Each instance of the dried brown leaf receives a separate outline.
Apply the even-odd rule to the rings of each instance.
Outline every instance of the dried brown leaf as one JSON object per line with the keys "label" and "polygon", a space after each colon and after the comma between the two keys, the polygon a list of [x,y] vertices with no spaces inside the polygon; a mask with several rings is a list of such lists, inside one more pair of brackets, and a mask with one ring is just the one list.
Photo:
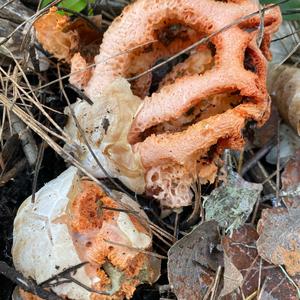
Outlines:
{"label": "dried brown leaf", "polygon": [[198,226],[190,233],[181,239],[175,244],[171,248],[168,253],[168,271],[169,281],[173,288],[178,299],[187,299],[191,300],[202,299],[207,292],[214,279],[214,272],[222,262],[222,256],[217,249],[219,242],[219,235],[217,223],[213,221],[209,221],[201,224]]}
{"label": "dried brown leaf", "polygon": [[227,255],[224,255],[224,285],[220,295],[221,297],[226,295],[229,294],[235,290],[240,287],[243,281],[243,277],[241,273],[235,266]]}
{"label": "dried brown leaf", "polygon": [[[260,298],[262,300],[272,299],[273,300],[294,300],[298,299],[297,294],[297,290],[294,286],[281,270],[280,268],[270,264],[259,257],[255,244],[258,237],[256,230],[250,225],[245,225],[238,230],[233,231],[232,237],[225,236],[222,241],[224,253],[231,261],[234,265],[242,274],[244,278],[241,287],[230,294],[222,298],[224,300],[242,300],[257,292],[256,298]],[[300,281],[300,276],[291,278],[299,285]]]}
{"label": "dried brown leaf", "polygon": [[298,273],[300,276],[300,224],[299,220],[300,216],[300,208],[292,208],[288,209],[282,208],[263,209],[261,218],[258,223],[258,232],[260,236],[257,242],[257,247],[259,255],[269,262],[270,262],[276,265],[284,265],[288,273],[292,276],[296,275]]}

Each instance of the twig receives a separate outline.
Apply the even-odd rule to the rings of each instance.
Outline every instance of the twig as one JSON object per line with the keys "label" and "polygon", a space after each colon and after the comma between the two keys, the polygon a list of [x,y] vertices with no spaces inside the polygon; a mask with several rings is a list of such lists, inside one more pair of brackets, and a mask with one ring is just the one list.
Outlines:
{"label": "twig", "polygon": [[174,230],[173,235],[176,239],[177,241],[178,237],[178,233],[179,233],[178,227],[180,216],[180,212],[176,211],[175,221],[174,226]]}
{"label": "twig", "polygon": [[259,27],[258,34],[256,42],[257,42],[257,46],[260,47],[263,39],[264,33],[264,19],[265,11],[261,9],[260,1],[258,0],[256,0],[257,4],[258,4],[259,12],[260,22]]}
{"label": "twig", "polygon": [[212,288],[210,300],[214,300],[216,296],[217,290],[218,285],[219,283],[222,267],[223,266],[218,266],[218,267],[214,281],[213,287]]}
{"label": "twig", "polygon": [[259,199],[257,199],[255,205],[255,206],[251,220],[251,224],[255,225],[254,224],[256,219],[259,206],[260,202]]}
{"label": "twig", "polygon": [[67,84],[64,86],[73,90],[73,91],[77,93],[79,97],[86,101],[88,104],[93,105],[93,101],[87,96],[79,89],[73,85],[71,84]]}
{"label": "twig", "polygon": [[[192,188],[194,192],[194,196],[195,198],[193,211],[186,221],[183,222],[181,226],[183,228],[188,228],[196,223],[199,219],[200,215],[202,212],[199,215],[199,211],[201,211],[201,185],[199,181],[194,185],[193,184]],[[202,216],[203,218],[203,215]]]}
{"label": "twig", "polygon": [[0,261],[0,273],[23,289],[24,290],[33,294],[43,299],[50,300],[62,300],[62,298],[58,296],[54,293],[50,291],[48,291],[41,287],[37,285],[35,281],[34,280],[30,280],[24,277],[21,273],[17,271],[6,263],[2,261]]}
{"label": "twig", "polygon": [[13,113],[11,113],[11,121],[12,127],[15,133],[18,134],[25,155],[28,162],[31,167],[35,166],[38,154],[38,149],[35,141],[31,133],[30,129],[26,127],[24,123]]}
{"label": "twig", "polygon": [[274,145],[275,143],[275,139],[272,138],[272,139],[256,152],[254,156],[253,156],[249,159],[247,161],[244,165],[241,171],[241,175],[244,176],[246,172],[247,172],[264,156],[265,156]]}
{"label": "twig", "polygon": [[131,250],[132,250],[145,254],[162,259],[168,259],[168,257],[162,255],[149,251],[144,250],[134,247],[119,243],[105,239],[104,240],[104,241],[110,244],[118,246],[127,248]]}
{"label": "twig", "polygon": [[7,6],[8,5],[15,1],[16,0],[10,0],[6,2],[0,6],[0,10],[1,10]]}
{"label": "twig", "polygon": [[31,203],[34,203],[35,201],[35,196],[36,192],[37,182],[39,171],[41,167],[41,164],[43,160],[45,147],[46,145],[45,141],[43,140],[40,146],[40,148],[38,154],[37,161],[34,172],[34,177],[32,187],[32,194]]}
{"label": "twig", "polygon": [[237,170],[238,174],[242,175],[241,174],[244,161],[245,146],[244,148],[243,146],[243,148],[240,152],[240,154],[238,158],[238,166]]}
{"label": "twig", "polygon": [[300,299],[300,290],[298,286],[295,282],[288,274],[282,265],[279,265],[280,268],[286,277],[295,288],[296,288],[297,292],[298,299]]}
{"label": "twig", "polygon": [[[89,262],[83,262],[71,267],[59,273],[48,279],[40,284],[40,286],[45,287],[50,287],[54,285],[56,286],[67,282],[71,282],[81,287],[87,291],[93,293],[95,293],[101,295],[110,295],[110,293],[96,290],[87,286],[79,281],[73,277],[72,277],[71,273],[75,272],[80,268],[87,264]],[[53,281],[57,281],[53,284],[51,282]],[[59,280],[64,279],[61,281]]]}
{"label": "twig", "polygon": [[262,268],[262,259],[260,256],[259,269],[259,274],[258,279],[257,292],[259,295],[261,288],[261,284]]}
{"label": "twig", "polygon": [[276,201],[275,205],[276,207],[279,206],[280,202],[279,194],[280,190],[280,118],[277,123],[277,141],[276,152],[277,156],[276,171]]}
{"label": "twig", "polygon": [[272,40],[271,43],[275,42],[280,41],[286,38],[294,35],[300,32],[300,29],[297,28],[295,31],[282,37],[278,38]]}

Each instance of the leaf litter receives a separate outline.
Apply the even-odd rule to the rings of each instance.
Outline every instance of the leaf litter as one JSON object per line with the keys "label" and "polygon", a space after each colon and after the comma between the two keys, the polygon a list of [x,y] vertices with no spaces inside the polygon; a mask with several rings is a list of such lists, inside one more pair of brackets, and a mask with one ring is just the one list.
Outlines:
{"label": "leaf litter", "polygon": [[300,216],[300,208],[274,208],[263,210],[261,218],[258,223],[258,232],[260,236],[257,242],[257,247],[259,255],[267,261],[276,265],[284,265],[288,273],[293,276],[300,272],[300,224],[299,220]]}
{"label": "leaf litter", "polygon": [[[245,225],[238,230],[234,230],[232,236],[223,237],[222,242],[224,253],[237,270],[242,274],[243,278],[239,288],[236,288],[235,281],[231,279],[232,275],[229,279],[224,276],[224,287],[228,286],[235,290],[224,296],[223,300],[256,299],[274,299],[272,300],[289,299],[294,300],[298,299],[298,291],[286,275],[282,272],[281,268],[268,263],[260,258],[256,246],[256,242],[259,236],[255,229],[252,225]],[[299,287],[300,281],[300,275],[298,274],[297,276],[291,278]],[[231,291],[228,287],[226,291]]]}
{"label": "leaf litter", "polygon": [[178,299],[203,299],[208,291],[214,280],[214,276],[218,266],[223,264],[223,258],[219,248],[220,238],[217,223],[214,221],[207,221],[195,227],[192,232],[182,238],[171,247],[168,253],[168,273],[169,281]]}

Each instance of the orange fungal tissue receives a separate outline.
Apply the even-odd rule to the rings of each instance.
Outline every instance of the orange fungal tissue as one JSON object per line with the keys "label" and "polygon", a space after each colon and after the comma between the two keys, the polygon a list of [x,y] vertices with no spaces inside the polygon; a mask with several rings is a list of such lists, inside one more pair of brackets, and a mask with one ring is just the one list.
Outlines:
{"label": "orange fungal tissue", "polygon": [[[95,58],[95,67],[90,79],[85,86],[85,93],[94,101],[94,107],[79,101],[74,105],[80,124],[91,129],[87,134],[92,141],[94,150],[108,168],[108,172],[122,181],[137,192],[146,192],[159,200],[162,206],[179,207],[191,204],[193,194],[190,188],[195,181],[206,182],[213,182],[219,163],[219,157],[225,148],[240,150],[244,146],[243,131],[248,122],[253,121],[260,126],[269,118],[270,102],[266,87],[267,60],[272,58],[269,49],[271,36],[278,28],[281,22],[281,15],[278,7],[267,9],[264,15],[264,30],[261,45],[258,45],[260,20],[259,14],[252,14],[258,10],[254,1],[248,0],[225,1],[205,0],[137,0],[126,7],[121,15],[114,20],[104,35],[99,53]],[[170,57],[196,42],[216,32],[206,43],[199,45],[181,57],[181,62],[174,66],[153,90],[153,75],[150,71],[138,77],[157,63]],[[106,139],[118,135],[118,130],[122,130],[121,147],[105,151]],[[87,153],[81,149],[79,156],[87,168],[98,175],[99,171]],[[122,110],[117,114],[106,108],[113,105],[120,107],[135,106],[132,111],[125,110],[125,120]],[[106,132],[96,133],[98,127],[103,123],[105,118],[111,121]],[[88,115],[95,114],[95,107],[102,117],[86,120]],[[76,132],[70,120],[67,131]],[[86,111],[86,117],[82,118],[79,106]],[[77,133],[76,142],[84,148]],[[120,101],[125,94],[126,102]],[[118,168],[121,163],[126,169]],[[122,157],[123,148],[126,159]]]}
{"label": "orange fungal tissue", "polygon": [[[34,279],[38,284],[71,267],[87,262],[72,275],[75,281],[54,285],[52,289],[56,294],[64,299],[83,300],[103,300],[131,298],[137,285],[144,283],[153,283],[160,276],[160,260],[151,255],[152,237],[147,217],[135,202],[122,193],[115,192],[113,197],[108,197],[94,182],[80,178],[75,167],[71,167],[47,184],[36,193],[35,202],[31,202],[31,196],[22,203],[14,222],[14,236],[12,252],[14,265],[24,276]],[[31,294],[20,291],[23,300],[36,299]],[[76,284],[76,280],[85,286],[86,288]],[[126,211],[135,211],[136,213],[126,213]]]}

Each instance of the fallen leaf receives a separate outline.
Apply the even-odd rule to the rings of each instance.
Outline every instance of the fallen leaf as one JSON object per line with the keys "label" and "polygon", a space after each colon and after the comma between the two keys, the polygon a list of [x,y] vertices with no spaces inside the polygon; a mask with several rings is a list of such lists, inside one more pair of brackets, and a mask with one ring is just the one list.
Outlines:
{"label": "fallen leaf", "polygon": [[219,242],[219,235],[217,223],[213,221],[209,221],[199,225],[190,233],[181,239],[171,247],[168,253],[168,272],[169,282],[173,288],[175,293],[179,300],[183,299],[190,300],[203,299],[214,279],[214,272],[223,262],[222,255],[217,249]]}
{"label": "fallen leaf", "polygon": [[292,208],[288,209],[284,208],[263,209],[261,218],[258,223],[257,230],[260,236],[257,242],[257,247],[259,255],[267,261],[276,265],[284,265],[288,273],[293,276],[300,272],[300,224],[299,220],[300,216],[300,208]]}
{"label": "fallen leaf", "polygon": [[204,203],[205,215],[206,220],[214,220],[218,222],[220,227],[230,230],[236,229],[245,223],[252,211],[254,205],[258,199],[262,190],[262,185],[245,181],[240,175],[231,171],[228,174],[227,182],[225,182],[219,187],[213,190],[213,191],[206,199]]}
{"label": "fallen leaf", "polygon": [[[240,300],[249,297],[249,299],[274,300],[294,300],[298,299],[297,290],[285,275],[279,267],[270,264],[259,257],[255,242],[259,238],[256,230],[250,225],[245,225],[238,230],[234,230],[231,237],[227,236],[222,239],[222,243],[224,251],[224,255],[228,257],[233,265],[240,271],[243,277],[243,280],[240,288],[222,298],[222,300]],[[300,276],[292,277],[292,280],[299,285],[300,283]],[[250,298],[256,291],[258,293],[254,298]],[[260,287],[258,286],[260,281]],[[224,280],[225,283],[226,278]]]}
{"label": "fallen leaf", "polygon": [[[296,189],[298,185],[299,187],[300,181],[300,149],[297,150],[295,154],[289,161],[285,167],[285,168],[281,176],[282,186],[282,190],[286,191],[287,190]],[[300,207],[300,196],[295,196],[297,197],[284,197],[283,200],[286,206],[289,207]]]}
{"label": "fallen leaf", "polygon": [[224,254],[224,285],[222,290],[220,294],[220,298],[234,291],[235,290],[240,287],[243,281],[243,277],[241,273],[235,266],[227,255]]}

